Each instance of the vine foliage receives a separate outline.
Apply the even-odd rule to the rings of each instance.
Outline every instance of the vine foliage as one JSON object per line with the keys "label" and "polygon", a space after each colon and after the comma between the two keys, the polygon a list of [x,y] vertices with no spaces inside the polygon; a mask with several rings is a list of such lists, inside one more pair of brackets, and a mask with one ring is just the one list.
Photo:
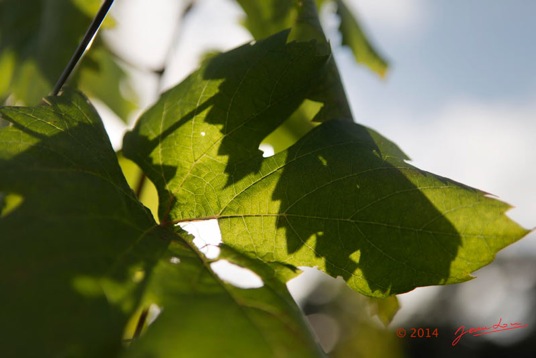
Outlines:
{"label": "vine foliage", "polygon": [[[302,357],[323,356],[285,284],[300,273],[300,266],[316,267],[334,277],[342,277],[349,287],[360,294],[386,300],[420,286],[458,283],[470,279],[472,272],[491,262],[498,251],[528,233],[504,214],[510,207],[478,190],[413,167],[398,146],[375,131],[353,121],[334,59],[321,28],[314,1],[236,0],[246,13],[244,24],[257,40],[206,60],[187,79],[165,93],[142,115],[124,139],[120,163],[134,162],[157,189],[159,202],[156,216],[143,204],[128,184],[133,173],[120,166],[98,113],[82,93],[71,89],[32,106],[36,94],[23,89],[29,73],[38,73],[38,87],[48,88],[65,56],[36,65],[28,37],[12,35],[14,21],[3,21],[0,30],[0,69],[11,73],[0,82],[1,95],[30,105],[1,107],[1,118],[8,123],[0,129],[0,306],[4,308],[0,345],[5,356],[147,357],[212,356]],[[99,40],[90,57],[98,66],[82,67],[71,85],[86,89],[94,97],[113,95],[115,111],[124,117],[130,108],[128,99],[120,98],[119,82],[124,74],[104,42]],[[342,44],[350,46],[357,60],[383,76],[388,64],[369,42],[345,2],[333,0],[341,19]],[[217,219],[222,236],[219,258],[206,257],[179,224],[208,219]],[[243,289],[225,281],[215,272],[213,263],[222,259],[254,272],[262,281],[261,287]],[[2,16],[22,16],[34,31],[48,19],[25,19],[15,1],[0,2]],[[151,306],[160,308],[160,313],[151,325],[143,320]],[[278,153],[266,158],[258,148],[263,143],[271,143]],[[60,9],[85,16],[77,0]],[[48,42],[53,34],[45,32],[38,40]],[[55,7],[55,1],[41,1],[41,6]]]}

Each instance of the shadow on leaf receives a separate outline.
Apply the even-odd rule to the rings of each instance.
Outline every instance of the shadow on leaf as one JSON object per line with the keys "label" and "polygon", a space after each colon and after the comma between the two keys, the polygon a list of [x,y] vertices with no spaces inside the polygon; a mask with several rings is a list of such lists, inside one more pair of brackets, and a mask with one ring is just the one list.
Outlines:
{"label": "shadow on leaf", "polygon": [[288,259],[295,265],[310,265],[318,262],[317,257],[326,261],[320,264],[332,276],[342,276],[352,286],[365,293],[383,295],[408,291],[417,286],[445,283],[449,277],[451,261],[456,257],[461,240],[458,231],[412,181],[408,180],[407,175],[427,175],[417,170],[408,170],[408,166],[395,167],[388,159],[389,153],[382,152],[365,127],[333,120],[325,124],[288,150],[287,160],[273,195],[273,199],[282,201],[276,227],[285,229]]}
{"label": "shadow on leaf", "polygon": [[[0,297],[1,307],[9,307],[2,315],[9,324],[0,329],[0,345],[7,356],[108,356],[119,352],[126,323],[135,308],[144,286],[143,279],[169,241],[164,231],[155,224],[150,214],[136,199],[122,175],[114,152],[107,138],[102,124],[86,100],[77,94],[68,93],[61,97],[51,99],[52,105],[29,108],[4,108],[1,113],[14,125],[0,130],[0,193],[15,194],[21,198],[17,206],[0,217],[0,286],[3,293]],[[33,341],[28,345],[28,336]]]}

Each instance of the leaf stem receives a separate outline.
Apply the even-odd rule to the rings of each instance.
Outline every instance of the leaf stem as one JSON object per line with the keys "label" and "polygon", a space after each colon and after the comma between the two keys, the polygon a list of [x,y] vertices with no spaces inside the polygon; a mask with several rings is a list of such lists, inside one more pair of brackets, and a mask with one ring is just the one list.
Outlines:
{"label": "leaf stem", "polygon": [[57,96],[65,83],[88,48],[94,38],[100,27],[102,22],[106,16],[114,1],[115,0],[105,0],[86,32],[82,40],[64,70],[57,82],[51,94],[53,96]]}
{"label": "leaf stem", "polygon": [[137,181],[135,190],[135,194],[138,199],[140,199],[142,193],[145,185],[146,180],[146,176],[144,172],[140,170],[140,174]]}
{"label": "leaf stem", "polygon": [[139,338],[146,322],[149,310],[150,309],[146,308],[141,313],[138,321],[136,327],[135,331],[133,335],[132,340]]}

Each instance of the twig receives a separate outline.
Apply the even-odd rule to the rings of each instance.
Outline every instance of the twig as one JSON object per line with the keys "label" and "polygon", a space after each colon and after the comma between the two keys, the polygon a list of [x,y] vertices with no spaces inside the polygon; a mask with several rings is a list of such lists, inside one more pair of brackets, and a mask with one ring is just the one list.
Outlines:
{"label": "twig", "polygon": [[98,31],[100,27],[102,22],[106,16],[114,1],[115,0],[105,0],[99,11],[96,16],[93,20],[85,34],[81,42],[58,80],[51,94],[56,97],[65,83],[84,54],[86,50]]}
{"label": "twig", "polygon": [[134,340],[140,337],[141,334],[146,322],[148,315],[149,311],[146,307],[141,313],[138,321],[137,324],[132,340]]}

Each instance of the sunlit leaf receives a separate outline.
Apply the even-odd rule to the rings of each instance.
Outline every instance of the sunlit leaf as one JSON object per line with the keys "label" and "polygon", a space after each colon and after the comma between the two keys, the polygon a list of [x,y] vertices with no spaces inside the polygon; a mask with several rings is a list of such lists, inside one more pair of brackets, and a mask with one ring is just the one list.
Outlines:
{"label": "sunlit leaf", "polygon": [[[262,140],[292,114],[306,98],[319,73],[323,73],[324,67],[329,57],[316,55],[317,47],[315,42],[294,42],[287,44],[288,30],[253,45],[246,45],[210,60],[180,85],[164,94],[155,106],[144,114],[134,132],[126,135],[123,148],[125,156],[135,161],[155,183],[160,197],[159,217],[162,222],[188,217],[208,217],[217,214],[222,198],[220,188],[230,182],[227,173],[235,180],[239,180],[258,170],[258,161],[252,162],[251,158],[260,159],[262,155],[258,148]],[[238,164],[246,161],[251,164],[244,172],[231,172],[227,162]],[[182,185],[184,180],[192,170],[198,171],[199,182]],[[200,189],[199,184],[206,195],[201,204],[191,193]],[[242,149],[234,150],[237,146]]]}
{"label": "sunlit leaf", "polygon": [[470,273],[492,261],[496,252],[525,235],[527,232],[504,215],[509,206],[482,193],[454,182],[417,169],[404,162],[402,157],[382,144],[383,138],[366,128],[350,123],[330,121],[315,129],[287,151],[263,161],[258,172],[247,182],[234,182],[228,190],[235,194],[229,202],[222,202],[218,215],[224,242],[236,248],[268,261],[280,261],[299,266],[317,266],[333,276],[342,276],[351,287],[367,295],[381,296],[404,292],[420,286],[461,282],[471,278]]}
{"label": "sunlit leaf", "polygon": [[352,288],[367,295],[381,297],[408,291],[419,286],[460,282],[470,279],[472,272],[492,261],[497,251],[525,235],[526,231],[504,215],[509,206],[479,191],[420,170],[406,163],[407,158],[396,145],[372,130],[344,120],[330,120],[317,127],[290,148],[270,158],[262,158],[258,150],[259,140],[292,114],[309,95],[301,90],[321,69],[313,60],[314,47],[309,43],[286,42],[282,33],[252,46],[248,45],[215,58],[177,87],[171,90],[143,116],[133,132],[127,135],[124,148],[126,156],[135,160],[155,183],[160,195],[160,217],[175,222],[218,218],[224,242],[238,250],[268,262],[276,261],[299,266],[315,266],[334,276],[342,276]]}

